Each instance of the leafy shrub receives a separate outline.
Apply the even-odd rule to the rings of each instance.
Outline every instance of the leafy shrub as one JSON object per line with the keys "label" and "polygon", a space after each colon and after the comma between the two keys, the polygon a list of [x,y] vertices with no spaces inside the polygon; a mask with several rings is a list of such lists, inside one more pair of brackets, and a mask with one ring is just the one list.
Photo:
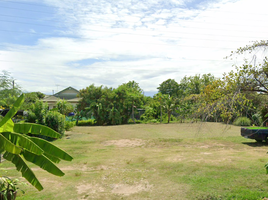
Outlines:
{"label": "leafy shrub", "polygon": [[45,121],[45,125],[51,128],[61,134],[62,137],[64,135],[65,127],[65,116],[56,111],[49,111],[46,115]]}
{"label": "leafy shrub", "polygon": [[[134,124],[133,119],[129,119],[128,124]],[[140,120],[135,120],[136,124],[141,124],[143,122]]]}
{"label": "leafy shrub", "polygon": [[251,120],[249,118],[245,117],[240,117],[236,119],[233,123],[234,125],[239,126],[250,126],[251,124]]}
{"label": "leafy shrub", "polygon": [[76,122],[74,121],[65,121],[65,130],[67,131],[72,130],[70,129],[76,125]]}
{"label": "leafy shrub", "polygon": [[140,120],[147,122],[145,121],[149,121],[155,119],[156,111],[155,109],[149,106],[146,106],[145,109],[144,115],[143,113],[140,118],[142,119]]}
{"label": "leafy shrub", "polygon": [[62,99],[58,101],[56,105],[56,108],[58,112],[66,116],[70,113],[73,112],[74,112],[74,108],[68,101],[64,100],[62,100]]}
{"label": "leafy shrub", "polygon": [[84,120],[78,121],[77,127],[78,126],[92,126],[96,124],[96,121],[93,119],[87,119],[89,120]]}
{"label": "leafy shrub", "polygon": [[156,119],[152,119],[147,122],[149,123],[158,123],[160,122]]}
{"label": "leafy shrub", "polygon": [[35,123],[36,123],[37,118],[34,112],[30,111],[29,110],[27,117],[26,118],[26,122]]}
{"label": "leafy shrub", "polygon": [[261,114],[257,113],[253,115],[252,116],[252,123],[257,126],[261,126],[262,124],[262,118]]}
{"label": "leafy shrub", "polygon": [[35,123],[45,125],[45,121],[46,115],[48,112],[48,107],[47,103],[43,103],[43,102],[39,100],[32,104],[32,105],[28,113],[28,115],[26,119],[27,122]]}

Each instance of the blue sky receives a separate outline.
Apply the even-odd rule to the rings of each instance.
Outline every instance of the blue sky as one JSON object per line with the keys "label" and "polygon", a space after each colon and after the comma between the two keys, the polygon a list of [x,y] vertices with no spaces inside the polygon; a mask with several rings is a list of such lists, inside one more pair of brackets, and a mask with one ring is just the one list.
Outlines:
{"label": "blue sky", "polygon": [[223,73],[232,70],[232,65],[241,62],[244,57],[238,58],[234,61],[222,59],[237,48],[248,44],[252,41],[261,40],[267,40],[268,30],[266,24],[268,16],[266,10],[268,2],[261,0],[151,0],[144,1],[134,0],[21,0],[0,0],[0,70],[8,70],[25,92],[38,91],[48,94],[71,86],[79,90],[92,84],[113,87],[132,80],[137,81],[146,94],[155,94],[160,83],[170,78],[175,79],[178,83],[185,76],[192,76],[198,74],[211,73],[217,77],[221,77]]}

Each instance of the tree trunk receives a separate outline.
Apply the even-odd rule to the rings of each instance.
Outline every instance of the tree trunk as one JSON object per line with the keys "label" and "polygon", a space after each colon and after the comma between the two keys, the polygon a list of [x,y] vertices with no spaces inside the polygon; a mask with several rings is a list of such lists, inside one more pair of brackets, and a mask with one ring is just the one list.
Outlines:
{"label": "tree trunk", "polygon": [[134,105],[132,105],[132,119],[134,123],[135,124],[136,124],[134,114]]}
{"label": "tree trunk", "polygon": [[160,104],[160,114],[161,116],[160,123],[162,123],[162,106]]}

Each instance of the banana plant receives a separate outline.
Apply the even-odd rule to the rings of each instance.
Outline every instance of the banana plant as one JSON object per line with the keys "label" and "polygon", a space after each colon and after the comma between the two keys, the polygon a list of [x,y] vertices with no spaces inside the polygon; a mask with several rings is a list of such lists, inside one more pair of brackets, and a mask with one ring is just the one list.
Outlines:
{"label": "banana plant", "polygon": [[63,176],[64,174],[55,164],[59,163],[62,160],[71,161],[73,158],[67,153],[61,149],[54,145],[52,143],[34,136],[45,136],[57,139],[61,137],[59,133],[46,126],[31,123],[13,124],[12,118],[17,112],[19,108],[22,104],[24,100],[24,95],[22,94],[16,101],[13,106],[5,116],[0,123],[0,154],[3,154],[4,159],[11,162],[15,165],[17,170],[22,173],[22,176],[32,185],[38,190],[41,191],[43,187],[27,163],[29,162],[34,164],[45,170],[50,173],[57,176]]}

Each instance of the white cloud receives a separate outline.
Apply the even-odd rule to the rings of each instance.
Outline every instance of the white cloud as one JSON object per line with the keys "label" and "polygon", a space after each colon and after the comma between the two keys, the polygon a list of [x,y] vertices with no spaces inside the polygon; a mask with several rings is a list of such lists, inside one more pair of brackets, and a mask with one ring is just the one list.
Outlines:
{"label": "white cloud", "polygon": [[[169,78],[173,78],[179,82],[182,77],[198,74],[211,73],[218,77],[232,69],[232,62],[222,59],[238,47],[247,45],[252,40],[266,39],[267,29],[264,23],[267,19],[266,10],[262,0],[220,1],[216,3],[211,1],[205,1],[194,9],[188,9],[184,6],[192,2],[173,0],[142,1],[80,0],[65,0],[61,1],[45,0],[45,4],[56,7],[58,18],[67,29],[65,37],[52,37],[40,38],[36,44],[26,46],[10,44],[6,44],[6,50],[0,51],[0,60],[6,60],[11,62],[2,62],[0,69],[10,71],[22,87],[28,91],[38,91],[49,93],[59,85],[63,88],[68,86],[72,86],[81,89],[93,83],[116,87],[124,82],[136,80],[145,91],[156,91],[159,84]],[[88,63],[90,58],[99,62]]]}

